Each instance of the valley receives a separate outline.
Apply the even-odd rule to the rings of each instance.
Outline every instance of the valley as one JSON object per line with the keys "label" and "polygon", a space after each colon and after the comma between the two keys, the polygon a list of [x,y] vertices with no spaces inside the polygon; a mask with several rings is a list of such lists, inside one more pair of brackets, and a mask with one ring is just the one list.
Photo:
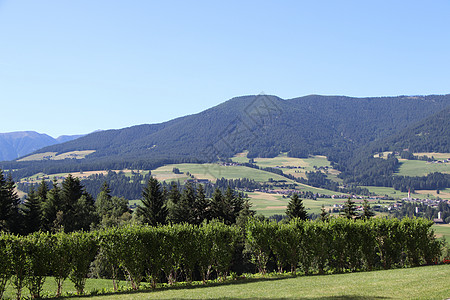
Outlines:
{"label": "valley", "polygon": [[[302,201],[309,214],[319,214],[322,206],[331,213],[338,214],[338,210],[350,195],[346,193],[341,193],[308,185],[265,170],[246,166],[251,163],[261,168],[273,168],[277,170],[281,170],[283,174],[306,179],[306,172],[321,172],[329,179],[342,185],[342,179],[338,177],[340,172],[332,167],[326,156],[311,156],[307,158],[298,158],[288,157],[285,152],[273,158],[259,158],[251,159],[247,157],[248,152],[244,151],[233,156],[230,163],[214,163],[198,164],[192,163],[170,164],[151,170],[113,170],[113,172],[123,174],[130,178],[135,174],[145,175],[149,173],[159,181],[167,183],[176,182],[180,185],[184,185],[188,181],[201,184],[209,183],[213,184],[219,179],[239,179],[246,178],[254,181],[262,185],[260,189],[237,188],[248,196],[254,210],[258,213],[266,217],[285,214],[290,195],[294,192],[301,193],[310,193],[314,195],[314,199],[306,198]],[[356,204],[361,205],[363,199],[368,199],[372,207],[376,206],[379,214],[383,214],[379,208],[389,208],[397,201],[408,197],[408,193],[395,190],[388,187],[361,186],[369,191],[372,195],[355,195]],[[69,173],[46,174],[39,173],[29,177],[23,178],[18,182],[28,184],[38,184],[42,179],[62,181]],[[450,199],[450,189],[443,189],[437,195],[436,191],[424,190],[415,191],[412,197],[419,199]],[[87,171],[83,172],[69,172],[72,176],[88,181],[91,175],[107,175],[108,171]],[[418,167],[409,169],[410,175],[414,176],[415,172],[419,172],[420,176],[427,174],[433,170]],[[402,159],[403,165],[428,164],[424,161],[410,160]],[[442,158],[447,157],[448,153],[427,153],[431,156]],[[129,199],[131,207],[141,204],[139,199]],[[23,197],[26,193],[20,192]],[[141,184],[146,183],[142,179]]]}

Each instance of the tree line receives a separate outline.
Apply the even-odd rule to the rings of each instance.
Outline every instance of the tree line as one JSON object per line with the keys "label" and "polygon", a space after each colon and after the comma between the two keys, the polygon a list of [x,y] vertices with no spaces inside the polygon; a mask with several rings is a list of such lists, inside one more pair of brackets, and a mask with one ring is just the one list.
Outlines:
{"label": "tree line", "polygon": [[153,177],[148,177],[146,184],[141,186],[142,204],[133,212],[129,209],[127,200],[123,197],[112,196],[109,184],[104,181],[101,190],[95,198],[88,192],[80,180],[70,174],[59,183],[55,179],[50,187],[44,179],[37,187],[31,186],[25,199],[22,204],[14,188],[15,184],[11,177],[5,178],[0,169],[0,230],[25,235],[40,230],[52,232],[62,231],[68,232],[120,225],[127,223],[146,223],[153,226],[171,223],[184,223],[199,224],[206,220],[218,219],[226,224],[242,223],[250,216],[255,214],[249,202],[242,193],[237,193],[229,186],[223,191],[217,187],[212,193],[211,197],[206,196],[203,185],[196,185],[188,183],[182,187],[174,182],[170,185],[163,184]]}

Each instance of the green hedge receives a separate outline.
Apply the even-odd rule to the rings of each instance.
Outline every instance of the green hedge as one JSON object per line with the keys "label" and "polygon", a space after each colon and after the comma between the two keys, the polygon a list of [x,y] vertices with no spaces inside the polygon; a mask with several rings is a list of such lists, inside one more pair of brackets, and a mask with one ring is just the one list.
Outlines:
{"label": "green hedge", "polygon": [[230,226],[214,221],[200,226],[180,224],[157,227],[133,226],[106,229],[102,231],[48,234],[38,233],[22,237],[6,234],[0,234],[0,299],[8,280],[14,287],[20,299],[23,287],[27,287],[32,298],[40,298],[43,284],[47,276],[53,276],[57,283],[56,295],[61,295],[63,283],[68,278],[74,283],[78,294],[82,294],[91,263],[99,257],[110,272],[114,288],[117,289],[117,279],[124,275],[134,289],[138,289],[144,279],[153,285],[162,280],[172,284],[181,278],[190,282],[196,276],[206,281],[213,273],[220,279],[226,278],[236,258],[236,253],[242,251],[248,255],[260,273],[265,274],[268,270],[268,266],[272,261],[281,273],[286,267],[295,274],[299,268],[304,274],[356,271],[398,267],[415,266],[434,263],[440,256],[440,242],[435,239],[431,227],[433,222],[423,219],[388,219],[352,220],[337,218],[326,222],[293,220],[289,223],[279,223],[250,219],[244,228]]}

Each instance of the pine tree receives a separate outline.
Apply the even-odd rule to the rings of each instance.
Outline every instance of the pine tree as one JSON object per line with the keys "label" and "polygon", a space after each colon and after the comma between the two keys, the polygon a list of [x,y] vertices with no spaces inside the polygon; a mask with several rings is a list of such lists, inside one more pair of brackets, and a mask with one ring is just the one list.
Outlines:
{"label": "pine tree", "polygon": [[366,219],[368,219],[374,216],[375,216],[375,214],[371,209],[370,205],[367,199],[365,199],[363,203],[363,212],[361,216],[361,218]]}
{"label": "pine tree", "polygon": [[66,232],[70,232],[80,230],[89,230],[92,223],[97,223],[97,217],[95,211],[94,199],[90,194],[85,191],[83,186],[78,178],[75,178],[69,174],[62,183],[62,186],[60,194],[60,198],[62,205],[62,223]]}
{"label": "pine tree", "polygon": [[167,200],[166,205],[168,212],[168,221],[174,223],[178,223],[179,218],[180,219],[178,207],[181,200],[181,194],[179,190],[178,185],[174,182],[172,182],[170,190],[167,193]]}
{"label": "pine tree", "polygon": [[22,209],[24,221],[24,228],[25,234],[32,233],[41,230],[41,220],[42,216],[41,211],[41,205],[39,197],[33,186],[31,186],[30,190],[27,196]]}
{"label": "pine tree", "polygon": [[325,209],[323,204],[321,208],[320,219],[321,221],[325,222],[329,220],[329,215]]}
{"label": "pine tree", "polygon": [[42,229],[45,231],[50,231],[55,232],[59,230],[64,225],[61,223],[55,222],[57,219],[58,210],[62,215],[63,205],[60,196],[60,189],[56,180],[54,178],[52,189],[47,192],[46,201],[42,202],[41,201],[42,225]]}
{"label": "pine tree", "polygon": [[111,191],[107,182],[105,181],[102,186],[101,191],[98,195],[95,204],[97,212],[101,219],[104,216],[108,216],[113,208],[111,198],[112,200]]}
{"label": "pine tree", "polygon": [[343,216],[349,219],[354,219],[358,217],[358,215],[356,211],[356,206],[354,201],[349,197],[345,204],[344,203]]}
{"label": "pine tree", "polygon": [[161,187],[160,183],[153,177],[151,176],[143,190],[142,206],[138,208],[138,214],[143,217],[143,221],[151,226],[155,226],[162,225],[166,224],[167,220],[168,211],[166,206],[166,202]]}
{"label": "pine tree", "polygon": [[47,194],[49,190],[48,186],[44,179],[42,179],[42,180],[36,191],[37,197],[38,197],[40,202],[42,203],[46,201],[47,199]]}
{"label": "pine tree", "polygon": [[225,220],[225,216],[224,212],[225,210],[224,197],[220,189],[216,188],[212,196],[211,201],[211,218],[213,219],[217,219],[223,221]]}
{"label": "pine tree", "polygon": [[286,214],[290,219],[299,218],[302,220],[306,220],[308,219],[308,215],[303,204],[302,199],[300,199],[297,193],[294,193],[291,197],[286,210]]}
{"label": "pine tree", "polygon": [[6,180],[4,176],[2,171],[0,168],[0,231],[4,231],[8,232],[19,233],[21,230],[21,221],[19,212],[19,208],[20,200],[15,191],[15,184],[12,178],[11,173]]}
{"label": "pine tree", "polygon": [[194,224],[200,224],[205,220],[210,220],[211,218],[210,205],[210,200],[206,198],[203,186],[200,184],[197,189],[196,197],[194,205]]}
{"label": "pine tree", "polygon": [[251,210],[252,205],[249,200],[248,198],[245,198],[243,203],[243,207],[238,216],[236,220],[236,224],[241,227],[244,227],[247,223],[248,219],[255,216],[256,212],[257,211]]}

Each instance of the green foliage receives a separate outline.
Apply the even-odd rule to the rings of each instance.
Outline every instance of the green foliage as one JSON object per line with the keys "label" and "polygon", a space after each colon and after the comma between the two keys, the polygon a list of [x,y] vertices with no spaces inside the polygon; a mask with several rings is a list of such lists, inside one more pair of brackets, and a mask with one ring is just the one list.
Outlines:
{"label": "green foliage", "polygon": [[51,262],[53,258],[52,252],[53,246],[53,237],[48,233],[36,232],[24,238],[25,243],[24,246],[26,254],[26,266],[27,268],[26,273],[27,275],[26,280],[28,288],[33,299],[40,299],[44,282],[51,270]]}
{"label": "green foliage", "polygon": [[6,286],[12,275],[12,257],[9,249],[8,249],[13,241],[11,236],[8,234],[4,234],[0,233],[0,299],[2,299],[2,295],[5,293]]}
{"label": "green foliage", "polygon": [[263,221],[259,221],[253,218],[248,221],[246,228],[246,239],[248,247],[252,254],[252,260],[256,265],[260,273],[264,275],[267,271],[267,265],[273,246],[274,242],[272,241],[274,238],[276,233],[277,223],[273,222]]}
{"label": "green foliage", "polygon": [[72,248],[73,243],[72,236],[63,232],[59,232],[53,235],[53,242],[51,250],[51,254],[52,258],[50,262],[51,264],[51,268],[57,287],[56,295],[57,297],[61,295],[63,283],[69,276],[72,270],[72,255],[78,255],[78,253],[74,253]]}
{"label": "green foliage", "polygon": [[93,233],[79,232],[74,232],[70,234],[70,241],[71,251],[70,249],[71,265],[72,269],[69,278],[74,284],[76,288],[78,296],[83,294],[83,293],[86,280],[89,269],[91,263],[94,259],[99,249],[98,246],[98,240],[97,242],[96,237]]}

